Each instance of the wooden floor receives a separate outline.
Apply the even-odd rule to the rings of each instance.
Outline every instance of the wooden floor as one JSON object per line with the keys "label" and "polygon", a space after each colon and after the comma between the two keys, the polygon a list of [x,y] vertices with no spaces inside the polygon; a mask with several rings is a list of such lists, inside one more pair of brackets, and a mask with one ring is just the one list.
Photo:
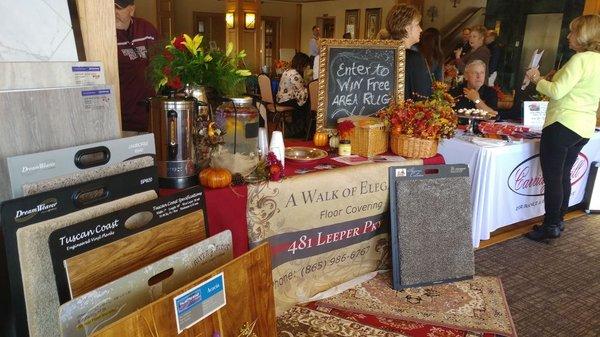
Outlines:
{"label": "wooden floor", "polygon": [[[488,240],[481,241],[478,249],[485,248],[495,244],[509,240],[523,235],[531,231],[533,226],[542,222],[543,216],[535,218],[514,224],[509,226],[503,227],[491,233],[490,239]],[[583,210],[573,210],[566,214],[565,220],[570,220],[582,216],[586,214]]]}

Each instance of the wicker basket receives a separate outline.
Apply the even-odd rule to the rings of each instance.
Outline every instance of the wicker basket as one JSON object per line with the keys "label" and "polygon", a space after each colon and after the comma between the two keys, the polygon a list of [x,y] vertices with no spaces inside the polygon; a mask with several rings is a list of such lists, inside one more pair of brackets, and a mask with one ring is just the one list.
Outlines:
{"label": "wicker basket", "polygon": [[409,158],[428,158],[436,155],[438,143],[436,140],[428,140],[410,137],[406,135],[392,133],[390,137],[390,145],[392,153]]}
{"label": "wicker basket", "polygon": [[388,133],[383,123],[378,118],[357,116],[355,117],[342,118],[338,120],[338,123],[346,120],[350,120],[354,123],[355,127],[345,139],[351,140],[351,153],[366,157],[370,157],[384,153],[388,150]]}

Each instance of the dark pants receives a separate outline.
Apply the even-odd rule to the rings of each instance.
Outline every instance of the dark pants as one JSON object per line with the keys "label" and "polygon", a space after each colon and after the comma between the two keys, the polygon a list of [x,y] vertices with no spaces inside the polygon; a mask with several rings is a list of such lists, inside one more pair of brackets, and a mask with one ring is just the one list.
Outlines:
{"label": "dark pants", "polygon": [[279,105],[286,106],[290,106],[294,108],[292,115],[292,121],[286,126],[286,130],[290,131],[287,135],[291,137],[304,137],[304,133],[306,132],[306,124],[307,116],[309,108],[309,104],[308,100],[304,105],[299,105],[295,99],[279,103]]}
{"label": "dark pants", "polygon": [[542,170],[545,187],[544,199],[545,203],[545,212],[544,225],[549,226],[556,226],[562,221],[568,207],[571,190],[570,172],[577,158],[580,151],[589,139],[583,138],[573,131],[564,126],[557,121],[542,130],[540,146],[540,162]]}

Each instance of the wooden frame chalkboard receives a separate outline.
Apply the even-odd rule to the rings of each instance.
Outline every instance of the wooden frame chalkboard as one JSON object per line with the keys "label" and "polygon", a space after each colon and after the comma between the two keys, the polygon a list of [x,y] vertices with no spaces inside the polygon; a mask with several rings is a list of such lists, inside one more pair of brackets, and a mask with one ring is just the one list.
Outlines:
{"label": "wooden frame chalkboard", "polygon": [[320,39],[318,104],[317,111],[317,130],[331,132],[337,128],[337,119],[355,115],[370,116],[388,105],[393,101],[401,102],[404,98],[405,49],[400,41],[391,40],[327,39]]}

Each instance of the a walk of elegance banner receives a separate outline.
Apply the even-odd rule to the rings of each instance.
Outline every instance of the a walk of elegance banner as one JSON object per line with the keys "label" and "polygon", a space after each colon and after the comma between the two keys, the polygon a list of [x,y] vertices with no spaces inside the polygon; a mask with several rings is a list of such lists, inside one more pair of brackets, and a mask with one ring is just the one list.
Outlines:
{"label": "a walk of elegance banner", "polygon": [[[318,293],[363,274],[380,269],[389,268],[389,211],[388,168],[391,164],[380,163],[352,166],[306,175],[294,176],[281,181],[248,186],[248,229],[250,244],[253,247],[267,240],[271,245],[276,311],[280,313],[297,303],[304,301]],[[422,160],[408,160],[394,165],[422,165]]]}

